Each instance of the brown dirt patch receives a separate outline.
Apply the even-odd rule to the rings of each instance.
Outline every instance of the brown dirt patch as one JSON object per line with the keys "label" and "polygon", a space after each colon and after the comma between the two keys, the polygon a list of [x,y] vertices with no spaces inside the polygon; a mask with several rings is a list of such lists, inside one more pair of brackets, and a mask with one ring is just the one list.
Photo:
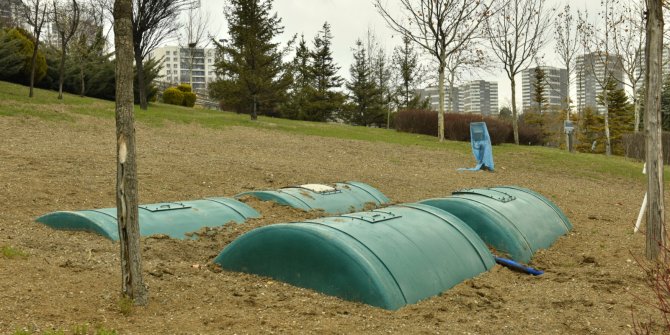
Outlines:
{"label": "brown dirt patch", "polygon": [[520,154],[496,155],[497,173],[457,172],[457,168],[473,165],[470,155],[385,144],[302,136],[245,128],[207,129],[191,125],[170,125],[160,128],[137,127],[140,203],[197,199],[210,196],[230,196],[250,189],[275,188],[288,185],[356,180],[375,186],[396,202],[410,202],[449,194],[455,189],[501,185],[518,185],[538,191],[557,203],[574,223],[574,231],[534,258],[532,264],[548,272],[540,277],[525,276],[500,267],[434,297],[394,312],[341,300],[265,278],[222,271],[207,265],[229,242],[247,230],[270,223],[294,221],[320,215],[254,201],[264,218],[240,225],[201,231],[199,240],[185,241],[152,237],[143,240],[144,271],[150,294],[150,304],[123,316],[118,307],[120,284],[118,245],[91,233],[55,231],[33,222],[35,218],[50,211],[113,207],[115,175],[114,121],[78,116],[76,122],[47,122],[32,118],[1,117],[0,126],[3,139],[0,149],[0,196],[0,246],[12,246],[29,254],[27,258],[0,258],[0,332],[9,333],[24,327],[31,330],[68,329],[77,324],[103,325],[124,334],[341,333],[510,334],[533,333],[579,334],[615,334],[631,332],[631,310],[645,320],[654,312],[635,297],[650,301],[652,296],[644,285],[642,272],[632,257],[643,253],[644,236],[632,234],[632,225],[644,192],[642,184],[619,180],[603,181],[533,170]]}

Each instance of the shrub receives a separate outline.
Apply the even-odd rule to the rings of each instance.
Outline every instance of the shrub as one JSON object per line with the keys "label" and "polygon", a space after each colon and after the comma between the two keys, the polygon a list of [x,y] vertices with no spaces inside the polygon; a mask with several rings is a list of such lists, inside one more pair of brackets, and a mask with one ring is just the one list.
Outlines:
{"label": "shrub", "polygon": [[[445,116],[445,138],[450,140],[465,141],[470,141],[470,130],[469,126],[471,122],[485,122],[490,135],[492,144],[495,145],[503,143],[508,140],[511,132],[511,125],[497,118],[478,114],[459,114],[447,113]],[[437,126],[438,114],[434,111],[418,109],[416,110],[403,110],[396,113],[394,120],[395,128],[399,131],[423,134],[433,136],[437,136]]]}
{"label": "shrub", "polygon": [[183,92],[183,98],[182,105],[188,107],[193,107],[195,104],[197,97],[195,93],[189,92]]}
{"label": "shrub", "polygon": [[180,91],[185,93],[189,92],[192,92],[192,88],[191,85],[183,83],[175,87]]}
{"label": "shrub", "polygon": [[182,105],[184,100],[184,93],[180,90],[174,87],[171,87],[166,89],[163,93],[163,102],[169,104],[178,105]]}
{"label": "shrub", "polygon": [[[11,53],[18,54],[23,61],[23,65],[19,71],[14,73],[0,73],[0,79],[2,79],[17,83],[27,84],[30,80],[31,68],[31,59],[34,48],[34,44],[30,38],[29,33],[22,29],[16,28],[8,30],[4,34],[0,44],[0,48],[11,48],[11,50],[5,50]],[[35,80],[35,84],[43,79],[47,72],[47,63],[45,55],[42,50],[38,50],[36,61]]]}
{"label": "shrub", "polygon": [[[637,133],[632,133],[624,134],[621,140],[623,148],[624,154],[626,157],[636,159],[641,161],[646,159],[645,135],[642,131]],[[663,158],[665,164],[670,164],[670,132],[662,132],[662,140]]]}

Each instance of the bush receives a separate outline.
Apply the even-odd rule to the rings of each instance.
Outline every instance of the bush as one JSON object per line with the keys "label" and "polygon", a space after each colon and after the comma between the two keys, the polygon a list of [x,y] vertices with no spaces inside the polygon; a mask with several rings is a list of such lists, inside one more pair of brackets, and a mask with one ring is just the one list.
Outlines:
{"label": "bush", "polygon": [[[22,67],[18,72],[12,73],[0,73],[0,79],[6,80],[12,82],[26,84],[30,82],[31,66],[31,60],[34,46],[29,33],[22,29],[18,28],[14,28],[6,31],[3,35],[3,39],[0,44],[0,48],[11,48],[8,53],[18,54],[23,63]],[[35,80],[35,84],[43,79],[47,72],[47,63],[45,55],[42,50],[38,50],[36,61]]]}
{"label": "bush", "polygon": [[[490,135],[492,144],[497,145],[509,140],[509,135],[512,130],[510,124],[497,118],[478,114],[461,114],[447,113],[445,116],[445,138],[450,140],[465,141],[470,141],[470,130],[469,126],[471,122],[485,122]],[[438,129],[437,128],[438,115],[435,111],[418,109],[416,110],[405,110],[397,112],[394,118],[394,122],[396,130],[406,132],[423,134],[433,136],[437,136]]]}
{"label": "bush", "polygon": [[184,93],[180,90],[179,89],[174,87],[171,87],[166,89],[163,93],[163,102],[168,104],[177,105],[182,105],[184,101]]}
{"label": "bush", "polygon": [[185,93],[192,92],[192,88],[191,85],[182,83],[183,84],[178,85],[176,88],[180,91]]}
{"label": "bush", "polygon": [[183,92],[183,98],[182,105],[188,107],[193,107],[195,104],[197,97],[195,93],[189,92]]}
{"label": "bush", "polygon": [[[637,133],[632,133],[624,134],[621,139],[622,144],[625,157],[636,159],[642,161],[646,159],[645,136],[643,132],[639,132]],[[662,132],[662,144],[664,164],[670,164],[670,132]]]}

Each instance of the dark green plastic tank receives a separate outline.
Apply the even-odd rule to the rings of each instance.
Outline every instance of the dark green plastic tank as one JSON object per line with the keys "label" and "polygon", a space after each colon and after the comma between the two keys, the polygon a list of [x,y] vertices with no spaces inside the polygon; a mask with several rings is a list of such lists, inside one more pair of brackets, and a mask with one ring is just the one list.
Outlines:
{"label": "dark green plastic tank", "polygon": [[558,238],[571,230],[573,226],[563,212],[553,203],[541,195],[528,189],[511,186],[489,188],[469,189],[453,192],[452,197],[425,200],[420,203],[439,208],[454,215],[470,226],[486,243],[494,248],[503,256],[507,256],[517,261],[527,263],[537,250],[550,247]]}
{"label": "dark green plastic tank", "polygon": [[[139,217],[140,235],[145,236],[157,234],[164,234],[173,238],[182,239],[187,238],[186,233],[198,231],[201,227],[215,227],[222,226],[231,221],[242,223],[247,219],[261,217],[257,211],[243,203],[231,198],[206,198],[206,199],[173,203],[159,203],[139,206]],[[80,230],[94,232],[112,240],[118,240],[117,212],[116,208],[75,211],[58,211],[41,216],[36,221],[56,229],[65,230]]]}
{"label": "dark green plastic tank", "polygon": [[225,269],[266,276],[298,286],[313,289],[322,293],[387,309],[394,310],[440,293],[463,281],[488,270],[495,264],[493,256],[475,232],[455,216],[434,207],[418,204],[404,204],[376,210],[323,218],[303,222],[271,225],[256,229],[239,237],[224,249],[214,261]]}
{"label": "dark green plastic tank", "polygon": [[342,183],[336,183],[332,186],[319,184],[308,184],[283,188],[276,190],[250,191],[236,195],[235,198],[240,198],[246,196],[252,196],[264,201],[272,201],[280,204],[307,211],[316,210],[322,210],[329,214],[340,214],[363,210],[369,205],[378,206],[390,203],[388,198],[378,190],[367,184],[359,182],[350,181]]}

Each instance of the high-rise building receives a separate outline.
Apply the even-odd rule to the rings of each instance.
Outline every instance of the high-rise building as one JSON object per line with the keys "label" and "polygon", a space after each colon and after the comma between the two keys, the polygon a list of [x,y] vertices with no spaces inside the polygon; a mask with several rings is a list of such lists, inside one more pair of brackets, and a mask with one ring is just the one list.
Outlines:
{"label": "high-rise building", "polygon": [[170,84],[190,83],[194,91],[202,91],[206,90],[208,84],[216,79],[215,66],[215,48],[194,48],[170,46],[156,48],[151,54],[152,58],[163,61],[163,66],[159,74],[160,78],[159,81]]}
{"label": "high-rise building", "polygon": [[[437,111],[439,110],[439,91],[437,86],[431,86],[424,89],[420,89],[416,91],[422,100],[428,98],[429,104],[430,109]],[[462,105],[460,103],[459,88],[454,86],[453,90],[453,94],[454,100],[451,104],[451,109],[449,109],[449,94],[448,87],[445,87],[445,112],[459,113],[462,109]]]}
{"label": "high-rise building", "polygon": [[604,107],[597,103],[597,98],[602,92],[607,79],[610,76],[615,79],[616,87],[623,89],[623,70],[619,55],[602,55],[595,52],[593,53],[581,55],[577,57],[576,65],[577,105],[579,110],[588,107],[594,108],[600,113],[604,113]]}
{"label": "high-rise building", "polygon": [[541,110],[555,110],[566,109],[568,105],[568,95],[569,93],[567,69],[547,66],[541,66],[527,69],[522,72],[522,104],[524,111],[535,110],[540,110],[535,98],[535,92],[538,73],[538,70],[542,71],[544,75],[543,83],[542,84],[545,90],[544,96],[547,100],[545,105]]}
{"label": "high-rise building", "polygon": [[0,0],[0,28],[9,27],[22,26],[23,21],[23,17],[22,17],[25,6],[21,0]]}
{"label": "high-rise building", "polygon": [[[490,82],[482,80],[478,80],[465,83],[459,86],[454,86],[453,91],[453,101],[449,100],[448,86],[445,90],[445,108],[447,112],[458,113],[477,113],[485,115],[498,114],[498,89],[497,82]],[[439,92],[437,87],[432,86],[424,89],[417,90],[417,94],[423,99],[428,98],[430,103],[430,108],[434,110],[439,110]],[[450,103],[451,109],[448,108]]]}
{"label": "high-rise building", "polygon": [[498,115],[498,86],[497,82],[492,82],[481,80],[474,80],[459,86],[460,96],[460,102],[462,106],[461,112],[465,113],[478,113],[484,115]]}

